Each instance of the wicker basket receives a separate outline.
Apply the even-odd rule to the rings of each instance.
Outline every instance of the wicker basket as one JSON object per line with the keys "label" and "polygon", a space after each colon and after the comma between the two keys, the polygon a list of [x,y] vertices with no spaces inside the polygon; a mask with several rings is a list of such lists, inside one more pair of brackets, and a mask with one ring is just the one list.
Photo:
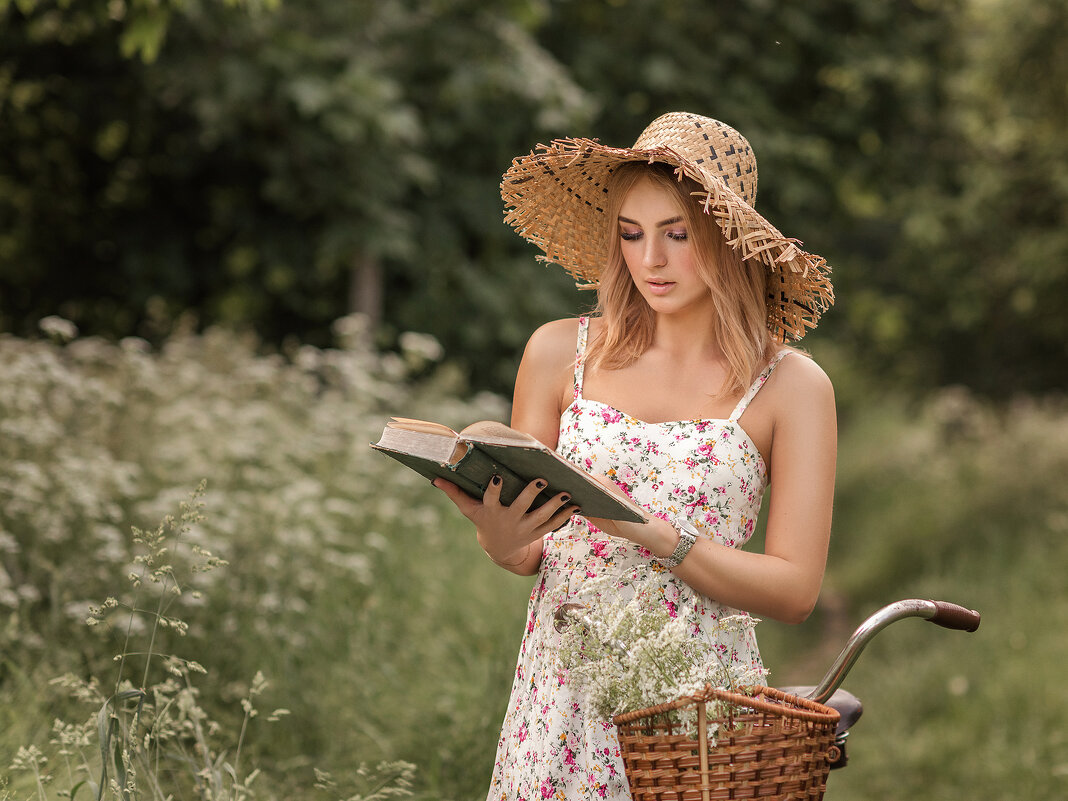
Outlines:
{"label": "wicker basket", "polygon": [[[700,693],[665,704],[613,717],[633,801],[713,801],[717,799],[754,799],[802,801],[818,801],[823,798],[830,762],[836,758],[835,730],[840,714],[829,707],[770,688],[758,687],[746,689],[746,695],[708,686]],[[668,712],[697,708],[697,741],[678,723],[673,723]],[[707,702],[726,702],[727,714],[710,718]]]}

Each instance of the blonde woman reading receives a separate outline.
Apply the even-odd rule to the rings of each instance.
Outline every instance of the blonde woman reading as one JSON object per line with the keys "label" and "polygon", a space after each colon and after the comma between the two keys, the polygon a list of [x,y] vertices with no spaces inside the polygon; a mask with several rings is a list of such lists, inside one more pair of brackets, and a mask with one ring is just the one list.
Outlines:
{"label": "blonde woman reading", "polygon": [[[819,595],[828,546],[836,455],[836,420],[832,386],[819,365],[784,343],[799,340],[834,299],[824,262],[785,237],[755,210],[757,167],[749,144],[735,129],[708,117],[674,112],[652,122],[632,148],[610,148],[592,140],[559,140],[513,162],[501,185],[510,223],[585,286],[596,286],[598,304],[593,316],[554,321],[537,329],[527,344],[516,380],[511,425],[530,434],[626,495],[649,512],[647,523],[626,523],[586,518],[565,494],[531,508],[544,483],[533,482],[512,505],[502,505],[494,484],[479,502],[442,479],[434,482],[475,525],[478,541],[493,562],[519,575],[537,575],[490,790],[489,799],[629,799],[613,725],[585,714],[576,690],[561,678],[554,654],[553,613],[560,598],[580,595],[585,583],[608,580],[624,590],[636,575],[653,575],[664,604],[690,613],[696,638],[720,618],[741,612],[797,624],[809,615]],[[758,677],[764,673],[752,628],[727,641],[712,643],[721,658]],[[769,503],[763,553],[740,549],[752,535],[766,489]]]}

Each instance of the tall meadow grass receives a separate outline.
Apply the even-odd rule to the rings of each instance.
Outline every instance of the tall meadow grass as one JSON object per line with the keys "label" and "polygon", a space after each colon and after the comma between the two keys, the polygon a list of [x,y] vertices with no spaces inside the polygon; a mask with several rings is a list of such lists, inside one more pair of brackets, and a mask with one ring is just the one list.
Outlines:
{"label": "tall meadow grass", "polygon": [[947,599],[980,611],[984,619],[974,635],[944,630],[920,621],[905,621],[885,630],[860,659],[845,686],[863,699],[866,711],[850,738],[850,768],[830,776],[828,798],[961,800],[1031,798],[1051,801],[1068,797],[1068,697],[1062,676],[1068,660],[1068,596],[1063,578],[1068,561],[1068,410],[1062,400],[1023,398],[997,409],[952,386],[918,400],[863,390],[850,395],[845,404],[829,568],[820,605],[812,619],[796,630],[764,625],[761,643],[776,679],[784,684],[815,683],[855,625],[882,605],[904,597]]}
{"label": "tall meadow grass", "polygon": [[[458,801],[483,798],[515,661],[531,581],[502,572],[485,559],[464,522],[427,482],[367,448],[391,413],[456,423],[507,418],[507,402],[491,395],[462,398],[462,385],[432,340],[411,333],[397,356],[375,352],[358,317],[337,322],[337,347],[268,353],[252,338],[224,330],[175,331],[158,350],[135,338],[116,343],[80,337],[63,320],[47,320],[37,341],[0,336],[0,773],[11,799],[90,798],[106,761],[110,780],[134,770],[143,780],[127,797],[368,799],[394,797]],[[1068,700],[1060,688],[1068,610],[1062,575],[1068,556],[1068,414],[1062,405],[1025,401],[996,411],[956,389],[909,401],[859,386],[845,364],[833,378],[844,389],[840,466],[830,567],[821,604],[809,622],[793,629],[765,621],[758,629],[773,682],[812,682],[861,617],[900,596],[939,596],[981,609],[984,623],[976,635],[944,632],[914,620],[888,630],[864,656],[848,683],[868,707],[850,745],[852,765],[831,777],[828,799],[1064,798],[1068,783]],[[156,561],[184,579],[163,612],[129,614],[131,581],[155,546],[145,539],[169,518],[182,534]],[[124,763],[123,749],[100,752],[100,712],[114,729],[110,745],[122,741],[121,724],[156,720],[170,698],[178,731],[143,743],[152,765]],[[177,512],[202,481],[195,520]],[[212,767],[189,768],[190,755],[206,755]],[[222,560],[214,570],[200,571],[205,559]],[[126,653],[125,673],[112,659]]]}
{"label": "tall meadow grass", "polygon": [[[138,558],[134,531],[169,515],[204,480],[205,518],[185,532],[186,543],[227,561],[226,569],[198,575],[198,592],[178,598],[173,617],[189,624],[180,652],[211,671],[197,692],[209,718],[238,727],[250,678],[262,671],[273,707],[287,707],[291,715],[246,748],[268,767],[258,786],[265,797],[287,797],[294,787],[312,788],[316,768],[332,775],[321,784],[342,789],[357,779],[358,765],[407,755],[423,762],[422,783],[434,786],[471,752],[470,721],[487,726],[491,713],[458,714],[483,703],[484,686],[473,685],[458,702],[432,693],[433,667],[452,684],[487,670],[479,659],[501,631],[469,605],[441,632],[443,595],[471,587],[470,602],[494,608],[500,595],[478,579],[479,555],[462,527],[445,517],[430,484],[369,450],[388,414],[425,415],[452,423],[503,416],[506,405],[493,395],[456,400],[457,377],[435,365],[441,350],[429,339],[410,334],[400,355],[379,355],[369,346],[360,318],[346,318],[337,324],[338,348],[299,348],[284,355],[261,353],[256,340],[227,331],[175,332],[157,352],[135,338],[116,343],[76,337],[62,321],[46,321],[47,337],[34,341],[0,337],[0,715],[11,718],[0,736],[2,769],[22,745],[48,743],[53,718],[71,711],[65,693],[49,681],[68,672],[89,679],[112,675],[112,656],[124,649],[118,628],[85,625],[92,612],[124,585]],[[428,716],[451,720],[440,743],[421,737]],[[178,627],[156,630],[156,649],[173,653]],[[132,635],[149,635],[143,615],[134,615]]]}

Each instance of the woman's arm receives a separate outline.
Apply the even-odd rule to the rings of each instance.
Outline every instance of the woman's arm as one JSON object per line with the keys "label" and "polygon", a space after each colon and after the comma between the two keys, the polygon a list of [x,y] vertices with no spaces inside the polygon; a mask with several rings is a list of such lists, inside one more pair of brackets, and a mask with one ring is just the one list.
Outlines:
{"label": "woman's arm", "polygon": [[[805,620],[816,603],[823,577],[829,542],[837,444],[837,431],[833,389],[824,372],[811,359],[790,357],[776,368],[774,391],[764,401],[774,423],[769,457],[769,509],[764,553],[736,550],[701,537],[674,572],[696,591],[729,606],[792,624]],[[680,538],[670,523],[656,519],[643,526],[595,519],[594,524],[617,536],[625,537],[650,549],[657,557],[669,557]],[[760,395],[773,388],[769,382]]]}
{"label": "woman's arm", "polygon": [[[499,503],[500,485],[491,485],[481,502],[472,498],[453,484],[438,478],[433,484],[443,491],[475,525],[478,541],[493,562],[519,575],[531,575],[537,572],[541,557],[543,536],[561,526],[579,509],[562,493],[532,511],[529,506],[544,486],[533,481],[509,507]],[[577,328],[576,320],[559,320],[542,326],[530,337],[517,376],[514,393],[511,426],[532,436],[551,448],[555,448],[558,440],[560,415],[569,401]]]}

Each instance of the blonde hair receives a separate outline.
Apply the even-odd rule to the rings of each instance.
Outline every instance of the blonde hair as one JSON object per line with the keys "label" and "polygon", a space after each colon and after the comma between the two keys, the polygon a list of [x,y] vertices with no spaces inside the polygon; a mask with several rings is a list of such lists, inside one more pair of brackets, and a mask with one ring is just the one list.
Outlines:
{"label": "blonde hair", "polygon": [[772,336],[767,326],[766,273],[759,265],[747,266],[735,250],[728,245],[719,227],[691,192],[705,193],[698,183],[684,176],[676,177],[673,166],[661,163],[627,162],[617,167],[610,180],[602,235],[609,238],[609,255],[600,275],[596,312],[602,321],[588,351],[587,363],[606,369],[619,369],[632,363],[652,345],[656,318],[633,282],[623,259],[618,228],[618,215],[626,195],[641,179],[648,179],[656,186],[672,193],[682,210],[689,237],[695,249],[697,271],[708,287],[715,311],[713,332],[727,359],[728,373],[721,388],[721,394],[729,395],[745,390],[771,357],[773,350]]}

